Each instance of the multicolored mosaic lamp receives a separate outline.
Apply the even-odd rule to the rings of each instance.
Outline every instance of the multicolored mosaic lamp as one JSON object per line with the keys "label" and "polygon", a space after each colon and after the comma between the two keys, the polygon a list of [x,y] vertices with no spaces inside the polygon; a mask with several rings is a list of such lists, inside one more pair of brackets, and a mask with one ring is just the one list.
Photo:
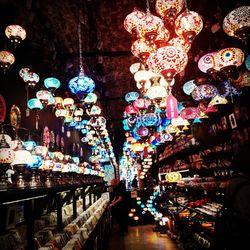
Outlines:
{"label": "multicolored mosaic lamp", "polygon": [[44,81],[44,85],[46,88],[47,89],[52,92],[52,96],[53,95],[54,91],[59,88],[61,84],[59,80],[58,79],[53,77],[48,77],[50,78],[46,78]]}
{"label": "multicolored mosaic lamp", "polygon": [[2,68],[5,73],[9,68],[15,61],[15,58],[13,54],[7,51],[0,51],[0,68]]}
{"label": "multicolored mosaic lamp", "polygon": [[19,25],[13,25],[15,24],[7,26],[5,30],[5,34],[8,38],[13,43],[15,47],[22,41],[26,38],[26,32],[24,28]]}
{"label": "multicolored mosaic lamp", "polygon": [[225,33],[230,36],[236,37],[246,42],[249,37],[250,29],[250,6],[242,6],[235,9],[229,13],[227,15],[224,19],[223,22],[223,26],[222,26]]}

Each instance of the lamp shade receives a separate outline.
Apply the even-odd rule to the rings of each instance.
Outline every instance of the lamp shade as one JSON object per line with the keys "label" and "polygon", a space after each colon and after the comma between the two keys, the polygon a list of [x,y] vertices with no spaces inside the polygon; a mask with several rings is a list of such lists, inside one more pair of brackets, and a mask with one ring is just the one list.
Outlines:
{"label": "lamp shade", "polygon": [[175,21],[175,31],[178,36],[181,37],[185,38],[188,41],[192,42],[192,41],[196,35],[198,35],[201,31],[203,27],[203,22],[201,16],[197,13],[196,12],[187,10],[178,16]]}
{"label": "lamp shade", "polygon": [[4,69],[8,69],[15,61],[15,58],[13,54],[7,51],[0,51],[0,67]]}
{"label": "lamp shade", "polygon": [[172,39],[168,41],[168,45],[170,45],[176,47],[180,46],[186,53],[190,50],[191,46],[191,43],[188,43],[184,38],[180,37],[176,37],[172,38]]}
{"label": "lamp shade", "polygon": [[250,6],[242,6],[235,9],[229,13],[227,15],[224,19],[223,22],[223,26],[222,26],[224,31],[227,35],[237,37],[241,39],[245,39],[246,36],[248,36],[250,25]]}
{"label": "lamp shade", "polygon": [[188,56],[186,52],[180,47],[168,46],[164,46],[166,47],[159,48],[156,52],[151,54],[148,59],[147,62],[148,66],[153,72],[158,73],[163,75],[167,81],[171,82],[174,76],[184,70],[187,64],[188,60]]}
{"label": "lamp shade", "polygon": [[49,90],[54,90],[59,88],[61,84],[60,83],[60,82],[57,78],[51,77],[47,78],[44,80],[44,86]]}
{"label": "lamp shade", "polygon": [[11,42],[15,45],[16,45],[26,38],[26,32],[24,28],[19,25],[16,25],[15,24],[7,26],[5,30],[5,34]]}
{"label": "lamp shade", "polygon": [[75,77],[70,80],[68,84],[68,86],[70,90],[73,94],[85,94],[93,92],[95,88],[95,84],[93,80],[90,78],[83,75],[79,75],[78,77]]}
{"label": "lamp shade", "polygon": [[31,162],[29,163],[29,167],[32,168],[40,168],[42,166],[43,162],[43,160],[41,156],[39,155],[31,155]]}
{"label": "lamp shade", "polygon": [[139,37],[143,38],[149,42],[151,43],[154,42],[157,36],[164,27],[164,23],[163,23],[162,19],[148,12],[137,24],[136,27],[136,29],[139,35]]}
{"label": "lamp shade", "polygon": [[175,18],[177,14],[181,11],[184,6],[184,0],[156,0],[155,8],[158,15],[159,15],[165,19],[167,21],[168,21],[172,22]]}
{"label": "lamp shade", "polygon": [[95,104],[97,101],[97,95],[93,93],[88,93],[86,97],[84,99],[84,103],[89,104]]}
{"label": "lamp shade", "polygon": [[192,92],[197,86],[194,82],[194,80],[191,80],[187,82],[183,85],[183,92],[188,95],[190,95]]}
{"label": "lamp shade", "polygon": [[152,100],[152,99],[156,99],[163,98],[167,96],[167,93],[166,88],[165,88],[161,86],[153,86],[151,87],[147,90],[146,95],[148,98]]}
{"label": "lamp shade", "polygon": [[19,72],[19,76],[22,78],[24,78],[24,77],[30,70],[30,68],[22,68]]}
{"label": "lamp shade", "polygon": [[128,32],[132,34],[132,33],[136,33],[136,27],[138,23],[143,17],[145,17],[146,14],[143,12],[138,10],[134,10],[134,11],[127,15],[124,21],[124,27]]}
{"label": "lamp shade", "polygon": [[28,84],[29,86],[33,87],[39,82],[39,78],[38,74],[37,74],[33,72],[29,71],[25,73],[24,72],[23,78],[24,82]]}
{"label": "lamp shade", "polygon": [[49,91],[45,90],[41,90],[36,93],[36,97],[39,99],[43,106],[46,106],[48,103],[49,98],[51,97],[51,93]]}
{"label": "lamp shade", "polygon": [[155,49],[151,46],[143,39],[138,39],[132,43],[131,50],[132,54],[138,58],[144,63],[152,52],[154,52]]}
{"label": "lamp shade", "polygon": [[244,61],[244,54],[242,50],[238,48],[230,47],[231,48],[227,48],[219,50],[216,54],[216,59],[215,68],[220,71],[226,68],[227,67],[233,66],[237,67],[241,66]]}
{"label": "lamp shade", "polygon": [[27,141],[26,141],[23,143],[25,150],[32,151],[37,145],[35,141],[29,140]]}
{"label": "lamp shade", "polygon": [[128,102],[132,102],[138,99],[139,97],[139,93],[137,92],[130,92],[125,95],[125,100]]}
{"label": "lamp shade", "polygon": [[101,108],[99,106],[95,105],[93,105],[90,110],[86,110],[87,114],[91,116],[97,116],[101,114]]}
{"label": "lamp shade", "polygon": [[68,107],[72,106],[73,104],[74,106],[74,99],[70,98],[66,98],[64,99],[63,100],[63,106]]}
{"label": "lamp shade", "polygon": [[215,60],[216,52],[210,52],[212,53],[208,53],[204,55],[199,59],[198,63],[198,67],[202,72],[206,73],[210,70],[213,70],[215,67]]}
{"label": "lamp shade", "polygon": [[14,166],[22,166],[26,165],[25,166],[30,164],[32,160],[32,157],[30,152],[24,149],[24,147],[23,147],[21,142],[19,140],[19,142],[18,146],[14,152],[14,158],[12,163],[10,163]]}
{"label": "lamp shade", "polygon": [[27,105],[29,109],[34,110],[32,109],[36,110],[40,110],[43,109],[43,106],[41,102],[38,98],[33,98],[29,100],[28,101]]}
{"label": "lamp shade", "polygon": [[142,114],[141,120],[142,124],[147,127],[148,126],[157,126],[161,123],[161,119],[159,115],[154,113],[147,113],[143,115]]}

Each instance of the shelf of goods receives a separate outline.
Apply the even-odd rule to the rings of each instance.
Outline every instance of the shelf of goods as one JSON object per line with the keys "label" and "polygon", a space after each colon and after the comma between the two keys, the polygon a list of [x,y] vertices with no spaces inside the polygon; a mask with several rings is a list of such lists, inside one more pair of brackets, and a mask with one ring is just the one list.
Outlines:
{"label": "shelf of goods", "polygon": [[65,250],[76,249],[90,249],[95,246],[97,247],[100,242],[104,245],[107,241],[110,224],[110,216],[107,207],[109,196],[105,195],[106,189],[104,183],[92,184],[83,186],[76,185],[46,188],[24,189],[0,190],[0,250],[20,250],[24,249],[31,250],[56,250],[61,249]]}

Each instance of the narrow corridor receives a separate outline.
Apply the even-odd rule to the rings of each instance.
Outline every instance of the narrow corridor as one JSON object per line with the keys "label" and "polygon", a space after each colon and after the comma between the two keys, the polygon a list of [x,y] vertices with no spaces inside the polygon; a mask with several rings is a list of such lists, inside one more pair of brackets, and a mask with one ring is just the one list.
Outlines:
{"label": "narrow corridor", "polygon": [[141,226],[130,226],[129,229],[128,233],[121,235],[117,232],[113,232],[110,239],[109,250],[176,250],[178,249],[175,243],[165,234],[161,234],[158,232],[153,232],[154,225],[143,225]]}

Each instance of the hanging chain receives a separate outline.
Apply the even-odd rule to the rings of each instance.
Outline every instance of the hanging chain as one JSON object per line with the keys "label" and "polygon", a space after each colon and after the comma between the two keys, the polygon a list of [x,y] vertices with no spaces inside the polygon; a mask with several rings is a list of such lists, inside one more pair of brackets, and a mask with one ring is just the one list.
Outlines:
{"label": "hanging chain", "polygon": [[150,9],[149,0],[146,0],[146,13],[149,14],[150,14]]}
{"label": "hanging chain", "polygon": [[82,5],[82,1],[80,0],[79,15],[78,31],[78,35],[79,49],[79,59],[80,71],[80,75],[83,74],[84,74],[83,64],[82,53],[82,28],[83,18]]}
{"label": "hanging chain", "polygon": [[187,0],[184,0],[184,4],[186,12],[188,9],[188,7]]}

